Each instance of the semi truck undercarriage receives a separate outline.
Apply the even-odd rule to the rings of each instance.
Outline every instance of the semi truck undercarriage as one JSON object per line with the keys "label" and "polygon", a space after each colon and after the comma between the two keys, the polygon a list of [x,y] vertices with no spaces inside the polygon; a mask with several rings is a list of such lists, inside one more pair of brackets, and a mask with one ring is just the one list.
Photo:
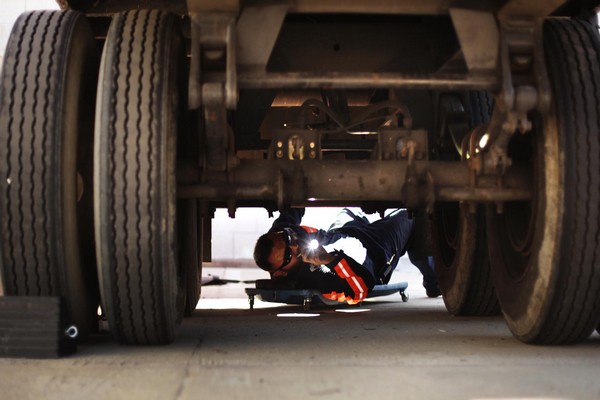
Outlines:
{"label": "semi truck undercarriage", "polygon": [[239,1],[113,1],[62,0],[60,12],[39,11],[22,14],[12,30],[4,60],[0,102],[0,263],[6,294],[20,296],[61,296],[83,337],[94,329],[100,303],[115,337],[125,343],[156,344],[173,341],[177,322],[191,313],[199,299],[199,275],[210,244],[210,222],[214,208],[227,208],[233,217],[238,207],[261,206],[273,211],[291,207],[353,205],[374,213],[393,206],[411,209],[434,255],[440,286],[448,312],[458,315],[487,315],[502,312],[514,336],[527,343],[561,344],[585,340],[600,321],[600,44],[594,1],[388,1]]}

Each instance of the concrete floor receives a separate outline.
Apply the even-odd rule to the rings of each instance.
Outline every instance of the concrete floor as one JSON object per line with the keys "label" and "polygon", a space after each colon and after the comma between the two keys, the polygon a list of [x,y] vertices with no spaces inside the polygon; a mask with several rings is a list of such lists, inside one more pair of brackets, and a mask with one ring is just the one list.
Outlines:
{"label": "concrete floor", "polygon": [[[334,307],[313,309],[309,316],[296,306],[281,306],[257,301],[255,310],[249,310],[242,283],[203,287],[203,296],[193,317],[185,320],[174,344],[167,346],[146,348],[117,345],[108,334],[95,336],[74,355],[57,360],[0,359],[0,399],[360,399],[600,399],[600,335],[595,333],[583,343],[575,346],[549,347],[524,345],[512,338],[501,317],[470,318],[453,317],[446,313],[442,300],[426,298],[417,269],[404,264],[394,276],[394,280],[408,280],[411,300],[403,304],[398,295],[367,302],[361,307]],[[205,273],[235,280],[264,278],[259,270],[205,268]]]}

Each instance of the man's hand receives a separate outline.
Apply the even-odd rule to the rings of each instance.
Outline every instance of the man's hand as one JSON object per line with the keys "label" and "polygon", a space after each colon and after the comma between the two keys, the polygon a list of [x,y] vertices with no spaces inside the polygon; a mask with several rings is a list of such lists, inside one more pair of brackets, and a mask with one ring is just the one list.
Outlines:
{"label": "man's hand", "polygon": [[318,248],[309,250],[307,249],[302,255],[302,260],[307,263],[315,265],[322,265],[331,263],[335,259],[335,255],[329,253],[320,245]]}

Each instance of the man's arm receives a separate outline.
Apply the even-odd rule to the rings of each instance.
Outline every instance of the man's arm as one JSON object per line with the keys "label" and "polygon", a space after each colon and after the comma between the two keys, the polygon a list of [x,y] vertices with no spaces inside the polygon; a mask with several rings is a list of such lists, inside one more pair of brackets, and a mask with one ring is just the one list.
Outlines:
{"label": "man's arm", "polygon": [[279,216],[274,222],[269,232],[280,231],[284,228],[292,226],[300,225],[302,219],[305,213],[305,208],[292,208],[280,212]]}
{"label": "man's arm", "polygon": [[[321,247],[308,255],[303,256],[303,261],[313,265],[310,269],[306,268],[300,275],[302,280],[308,283],[321,291],[323,296],[331,300],[335,300],[352,304],[358,303],[364,300],[375,284],[374,276],[362,265],[341,251],[328,253]],[[316,266],[324,265],[326,268]]]}

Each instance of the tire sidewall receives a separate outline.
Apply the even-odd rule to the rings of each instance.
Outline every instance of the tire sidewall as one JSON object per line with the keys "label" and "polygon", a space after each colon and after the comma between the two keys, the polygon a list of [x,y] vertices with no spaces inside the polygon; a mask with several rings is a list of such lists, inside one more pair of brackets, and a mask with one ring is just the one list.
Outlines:
{"label": "tire sidewall", "polygon": [[[64,276],[61,277],[74,319],[80,322],[79,329],[84,337],[91,330],[96,318],[96,309],[99,302],[94,253],[90,245],[93,241],[93,230],[91,217],[92,209],[91,201],[93,185],[89,180],[84,187],[83,202],[79,204],[77,181],[80,147],[83,141],[93,141],[92,137],[83,138],[87,134],[91,134],[93,128],[94,102],[85,103],[86,98],[95,87],[99,64],[99,52],[91,30],[82,14],[67,10],[70,18],[68,50],[63,52],[66,57],[62,80],[66,83],[62,100],[57,103],[63,105],[61,152],[61,192],[62,218],[65,267]],[[90,217],[88,221],[80,220],[85,216]],[[91,173],[91,162],[88,169]]]}
{"label": "tire sidewall", "polygon": [[[440,247],[446,245],[443,239],[444,235],[442,224],[437,218],[443,217],[438,213],[434,215],[432,231],[435,238],[433,241],[435,259],[436,273],[439,287],[443,295],[444,302],[448,311],[453,314],[459,314],[464,307],[469,288],[471,273],[470,275],[471,268],[464,267],[472,265],[476,246],[476,226],[475,215],[468,212],[465,204],[459,204],[457,211],[457,225],[455,234],[458,241],[452,261],[448,263],[441,254],[446,251]],[[452,212],[450,209],[442,212]]]}

